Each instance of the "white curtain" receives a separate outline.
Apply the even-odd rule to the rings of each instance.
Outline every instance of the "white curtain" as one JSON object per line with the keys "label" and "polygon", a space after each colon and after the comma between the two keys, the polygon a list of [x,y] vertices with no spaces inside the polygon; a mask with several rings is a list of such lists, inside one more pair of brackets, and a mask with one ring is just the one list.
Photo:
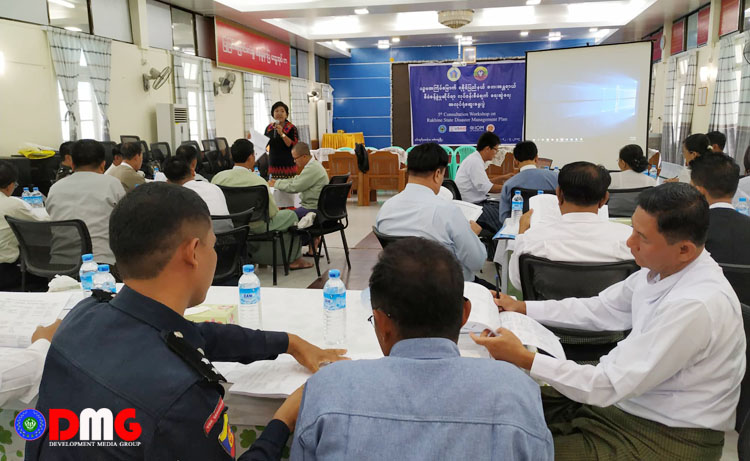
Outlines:
{"label": "white curtain", "polygon": [[307,98],[308,88],[308,80],[294,77],[291,78],[291,97],[290,120],[297,128],[299,136],[299,140],[310,145],[309,105]]}
{"label": "white curtain", "polygon": [[684,94],[682,104],[680,108],[680,123],[676,130],[675,143],[675,149],[676,155],[674,160],[669,160],[670,162],[679,163],[676,160],[682,158],[679,154],[681,151],[681,144],[690,133],[692,122],[692,118],[695,100],[696,88],[697,66],[697,53],[693,52],[689,54],[685,83]]}
{"label": "white curtain", "polygon": [[255,129],[254,122],[254,96],[253,75],[249,73],[244,72],[242,73],[243,79],[243,105],[244,127],[245,134],[249,133],[251,129]]}
{"label": "white curtain", "polygon": [[60,29],[48,28],[47,35],[54,67],[67,110],[65,118],[68,122],[70,142],[78,139],[77,130],[78,108],[78,87],[81,44],[78,34],[73,34]]}
{"label": "white curtain", "polygon": [[676,163],[677,156],[679,152],[675,146],[675,135],[674,116],[675,112],[674,95],[677,61],[673,56],[667,63],[666,86],[664,102],[664,106],[662,128],[661,151],[661,160]]}
{"label": "white curtain", "polygon": [[[276,102],[272,100],[272,89],[271,91],[272,83],[272,78],[263,76],[262,85],[263,93],[265,100],[267,109],[271,119],[273,115],[271,112],[272,103]],[[270,123],[270,119],[266,123]]]}
{"label": "white curtain", "polygon": [[172,52],[173,62],[173,72],[174,80],[175,102],[176,104],[187,105],[187,89],[184,75],[183,58],[178,54]]}
{"label": "white curtain", "polygon": [[[750,146],[750,64],[744,59],[742,59],[741,68],[741,78],[739,100],[738,120],[737,124],[736,133],[737,138],[735,150],[730,152],[737,162],[742,165],[746,151]],[[744,48],[745,44],[750,40],[750,36],[746,31],[742,36],[742,38],[739,43]]]}
{"label": "white curtain", "polygon": [[100,112],[102,117],[102,135],[103,141],[110,141],[110,137],[108,113],[110,90],[111,60],[111,40],[102,38],[96,36],[88,35],[81,38],[81,43],[89,71],[89,76]]}
{"label": "white curtain", "polygon": [[654,107],[655,92],[656,80],[656,64],[652,63],[651,68],[650,92],[649,99],[649,123],[650,121],[649,133],[653,132],[654,124],[655,122],[653,117]]}
{"label": "white curtain", "polygon": [[738,107],[738,101],[739,93],[735,76],[735,59],[734,36],[720,39],[720,51],[714,99],[711,108],[709,131],[719,131],[727,135],[727,144],[724,151],[732,155],[736,154]]}
{"label": "white curtain", "polygon": [[202,71],[202,85],[204,97],[204,101],[206,126],[207,135],[208,139],[214,139],[216,136],[215,107],[213,74],[211,61],[206,59],[201,59]]}

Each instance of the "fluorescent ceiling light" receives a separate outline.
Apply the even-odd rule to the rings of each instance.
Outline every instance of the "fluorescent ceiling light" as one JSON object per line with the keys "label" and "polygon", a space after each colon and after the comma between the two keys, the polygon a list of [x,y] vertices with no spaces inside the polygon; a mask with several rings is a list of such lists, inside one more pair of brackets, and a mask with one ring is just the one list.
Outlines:
{"label": "fluorescent ceiling light", "polygon": [[550,37],[559,36],[561,36],[561,32],[559,31],[550,31],[549,34]]}
{"label": "fluorescent ceiling light", "polygon": [[561,40],[561,36],[549,36],[548,39],[550,41],[559,41]]}
{"label": "fluorescent ceiling light", "polygon": [[388,49],[390,46],[390,41],[386,39],[387,40],[379,40],[377,45],[379,49]]}
{"label": "fluorescent ceiling light", "polygon": [[539,23],[534,6],[520,6],[518,7],[510,7],[488,8],[484,9],[472,23],[473,26],[520,26]]}
{"label": "fluorescent ceiling light", "polygon": [[520,34],[521,37],[527,37],[529,34],[529,32],[527,31],[521,31]]}
{"label": "fluorescent ceiling light", "polygon": [[366,8],[358,8],[353,11],[358,15],[364,15],[369,14],[369,10]]}
{"label": "fluorescent ceiling light", "polygon": [[592,33],[596,33],[599,29],[595,27],[591,28],[589,28],[589,32]]}
{"label": "fluorescent ceiling light", "polygon": [[76,32],[82,32],[82,29],[78,28],[79,27],[67,26],[69,27],[64,27],[64,29],[69,31]]}
{"label": "fluorescent ceiling light", "polygon": [[341,36],[347,34],[354,34],[363,32],[359,17],[354,15],[350,15],[348,16],[338,16],[319,18],[311,25],[310,25],[308,30],[318,30],[335,31],[336,35]]}
{"label": "fluorescent ceiling light", "polygon": [[535,5],[539,5],[541,2],[541,0],[527,0],[526,5],[532,6]]}
{"label": "fluorescent ceiling light", "polygon": [[455,39],[460,40],[463,36],[462,34],[458,34],[454,36]]}
{"label": "fluorescent ceiling light", "polygon": [[400,41],[400,37],[392,37],[391,40],[392,43],[399,43]]}
{"label": "fluorescent ceiling light", "polygon": [[394,29],[398,31],[425,30],[436,29],[442,27],[438,21],[436,11],[419,11],[417,12],[400,12],[396,14]]}
{"label": "fluorescent ceiling light", "polygon": [[215,1],[241,12],[258,11],[272,9],[281,5],[285,5],[315,2],[319,0],[257,0],[253,1],[243,0],[217,0]]}
{"label": "fluorescent ceiling light", "polygon": [[51,3],[53,3],[64,7],[73,9],[76,6],[72,3],[64,0],[47,0]]}
{"label": "fluorescent ceiling light", "polygon": [[473,42],[473,38],[470,36],[465,36],[461,38],[460,41],[462,45],[471,45]]}

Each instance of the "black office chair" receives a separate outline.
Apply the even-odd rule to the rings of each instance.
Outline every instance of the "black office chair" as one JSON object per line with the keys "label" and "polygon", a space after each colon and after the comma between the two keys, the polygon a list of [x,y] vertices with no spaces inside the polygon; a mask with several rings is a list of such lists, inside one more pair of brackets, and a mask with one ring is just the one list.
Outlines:
{"label": "black office chair", "polygon": [[461,200],[461,196],[460,191],[457,186],[455,182],[455,181],[447,178],[443,180],[442,187],[444,187],[449,190],[452,194],[454,200]]}
{"label": "black office chair", "polygon": [[[586,298],[595,296],[608,287],[623,280],[641,268],[633,261],[607,262],[589,262],[591,263],[553,261],[528,254],[522,254],[519,259],[521,285],[524,301],[545,300],[559,300],[571,297]],[[585,363],[597,363],[600,357],[607,354],[618,342],[626,337],[629,331],[591,331],[568,328],[547,327],[559,337],[568,359]]]}
{"label": "black office chair", "polygon": [[121,135],[120,138],[121,143],[140,143],[141,140],[140,140],[139,136],[131,135]]}
{"label": "black office chair", "polygon": [[31,171],[31,161],[27,158],[23,156],[15,156],[2,159],[11,162],[18,173],[18,177],[17,181],[18,185],[11,195],[18,197],[22,195],[24,187],[29,187],[30,191],[33,186]]}
{"label": "black office chair", "polygon": [[226,160],[222,153],[218,150],[211,150],[206,153],[206,157],[212,170],[212,175],[217,173],[232,168]]}
{"label": "black office chair", "polygon": [[150,147],[151,149],[151,156],[154,161],[158,162],[159,165],[162,165],[165,160],[171,157],[171,152],[170,145],[165,142],[159,142],[155,143],[151,143]]}
{"label": "black office chair", "polygon": [[116,143],[112,141],[105,141],[101,143],[104,148],[105,154],[105,170],[108,169],[113,162],[113,152],[116,147]]}
{"label": "black office chair", "polygon": [[720,263],[725,276],[732,286],[741,303],[750,305],[750,265],[728,264],[724,264]]}
{"label": "black office chair", "polygon": [[646,187],[626,189],[613,189],[609,190],[608,211],[610,217],[622,217],[631,218],[638,204],[638,198],[641,192],[651,188],[651,186]]}
{"label": "black office chair", "polygon": [[330,184],[345,184],[349,182],[350,175],[348,172],[347,174],[341,175],[335,175],[330,178],[329,183]]}
{"label": "black office chair", "polygon": [[[538,195],[539,189],[514,188],[511,191],[511,200],[514,195],[516,191],[521,191],[521,195],[524,199],[523,206],[523,213],[526,213],[529,209],[529,201],[531,197]],[[553,190],[543,190],[544,194],[550,194],[555,195],[557,191]]]}
{"label": "black office chair", "polygon": [[243,261],[243,254],[246,254],[247,237],[249,231],[248,227],[244,226],[239,228],[226,232],[216,234],[215,250],[217,254],[217,262],[213,281],[212,285],[236,286],[241,275],[241,268]]}
{"label": "black office chair", "polygon": [[395,242],[400,239],[407,238],[407,236],[395,236],[382,233],[377,230],[375,226],[372,227],[373,232],[384,250],[388,244]]}
{"label": "black office chair", "polygon": [[227,215],[211,215],[210,217],[212,221],[217,222],[227,220],[231,220],[232,227],[236,229],[244,226],[244,227],[248,226],[253,215],[254,208],[252,207],[241,212],[231,214]]}
{"label": "black office chair", "polygon": [[201,141],[202,147],[203,145],[203,150],[207,152],[209,151],[213,151],[218,150],[217,144],[215,140],[216,139],[207,139]]}
{"label": "black office chair", "polygon": [[205,154],[201,147],[197,142],[193,140],[183,141],[180,145],[188,145],[193,146],[198,154],[198,159],[196,167],[196,173],[206,177],[209,181],[212,176],[210,162],[206,158]]}
{"label": "black office chair", "polygon": [[25,221],[6,216],[5,218],[19,243],[22,280],[21,290],[26,291],[26,272],[49,279],[58,274],[77,278],[82,261],[81,256],[88,253],[92,253],[92,244],[88,230],[84,222],[80,220],[50,221]]}
{"label": "black office chair", "polygon": [[229,145],[227,140],[223,137],[216,137],[215,141],[217,148],[221,154],[224,159],[224,162],[228,165],[228,169],[234,167],[234,162],[231,155],[230,145]]}
{"label": "black office chair", "polygon": [[[348,215],[346,206],[348,197],[352,185],[350,182],[343,184],[329,184],[323,187],[319,197],[315,220],[312,226],[304,229],[297,229],[295,234],[306,234],[313,243],[315,238],[320,237],[319,245],[312,245],[317,275],[321,275],[319,264],[321,248],[325,248],[326,260],[330,265],[330,259],[325,241],[325,235],[336,232],[340,232],[345,252],[347,267],[351,268],[348,245],[346,239],[344,230],[348,227]],[[290,257],[294,242],[294,236],[290,248]]]}
{"label": "black office chair", "polygon": [[[225,196],[230,213],[237,214],[253,209],[248,224],[251,230],[246,241],[262,242],[266,241],[272,243],[273,286],[277,284],[277,271],[276,242],[279,242],[285,275],[289,274],[289,263],[284,242],[283,232],[270,230],[269,200],[268,189],[263,185],[247,187],[233,187],[219,186]],[[254,233],[252,224],[265,224],[265,231]]]}

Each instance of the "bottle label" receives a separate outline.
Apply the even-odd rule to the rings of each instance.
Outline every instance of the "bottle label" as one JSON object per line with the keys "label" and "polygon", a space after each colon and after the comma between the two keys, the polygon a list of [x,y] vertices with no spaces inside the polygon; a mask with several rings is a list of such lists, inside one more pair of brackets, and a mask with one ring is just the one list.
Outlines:
{"label": "bottle label", "polygon": [[81,283],[83,290],[89,291],[93,289],[93,274],[92,272],[88,272],[81,275]]}
{"label": "bottle label", "polygon": [[522,211],[523,209],[523,202],[521,201],[513,201],[512,204],[512,211]]}
{"label": "bottle label", "polygon": [[342,309],[346,308],[346,293],[328,293],[324,292],[324,309],[330,311]]}
{"label": "bottle label", "polygon": [[255,304],[260,302],[260,286],[255,288],[242,288],[239,290],[240,304]]}

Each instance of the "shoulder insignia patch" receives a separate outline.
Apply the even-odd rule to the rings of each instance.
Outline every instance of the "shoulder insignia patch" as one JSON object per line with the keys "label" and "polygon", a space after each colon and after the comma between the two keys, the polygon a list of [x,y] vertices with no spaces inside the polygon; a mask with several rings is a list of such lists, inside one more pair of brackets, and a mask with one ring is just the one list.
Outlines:
{"label": "shoulder insignia patch", "polygon": [[216,407],[206,420],[204,424],[204,432],[207,437],[208,435],[216,423],[219,419],[225,407],[222,396],[221,398],[220,396]]}
{"label": "shoulder insignia patch", "polygon": [[218,437],[218,441],[227,454],[229,454],[233,459],[235,456],[235,441],[234,436],[229,425],[229,420],[226,411],[223,415],[223,427],[221,432]]}

